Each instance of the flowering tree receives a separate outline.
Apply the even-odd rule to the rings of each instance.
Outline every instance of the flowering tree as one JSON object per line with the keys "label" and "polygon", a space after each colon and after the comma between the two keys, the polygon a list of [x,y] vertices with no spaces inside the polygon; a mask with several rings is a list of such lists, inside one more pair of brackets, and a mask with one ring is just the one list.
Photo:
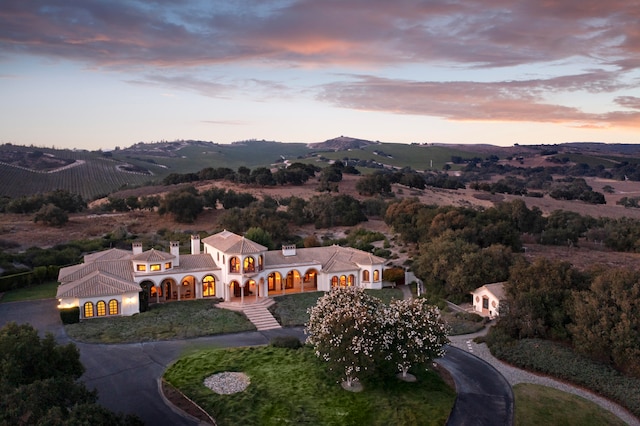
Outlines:
{"label": "flowering tree", "polygon": [[384,349],[389,347],[390,337],[385,331],[387,321],[384,304],[378,299],[367,294],[362,289],[352,288],[336,288],[318,300],[317,305],[309,309],[310,318],[305,330],[308,336],[307,341],[314,345],[316,355],[329,363],[330,369],[341,372],[345,377],[346,386],[350,387],[358,380],[358,376],[373,369],[376,359]]}
{"label": "flowering tree", "polygon": [[390,322],[388,330],[393,339],[390,348],[390,355],[391,359],[402,373],[403,378],[407,377],[408,370],[415,364],[423,364],[433,359],[444,355],[444,345],[448,343],[447,328],[440,315],[438,308],[428,304],[427,300],[422,298],[406,300],[395,300],[391,302],[388,315]]}

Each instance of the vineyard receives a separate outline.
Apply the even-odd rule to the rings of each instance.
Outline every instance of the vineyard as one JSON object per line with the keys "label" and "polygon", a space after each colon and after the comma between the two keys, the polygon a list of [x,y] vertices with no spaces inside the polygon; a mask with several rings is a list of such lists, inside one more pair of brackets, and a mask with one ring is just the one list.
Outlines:
{"label": "vineyard", "polygon": [[[0,196],[5,196],[13,198],[48,192],[60,189],[79,194],[86,200],[92,199],[99,195],[108,194],[122,187],[140,185],[157,178],[152,172],[142,173],[134,173],[126,170],[122,167],[124,163],[111,159],[101,157],[99,153],[94,153],[83,151],[62,151],[39,149],[43,151],[51,151],[50,155],[54,155],[65,158],[68,164],[63,167],[51,170],[35,170],[4,162],[0,163]],[[28,149],[23,147],[10,146],[14,149]]]}

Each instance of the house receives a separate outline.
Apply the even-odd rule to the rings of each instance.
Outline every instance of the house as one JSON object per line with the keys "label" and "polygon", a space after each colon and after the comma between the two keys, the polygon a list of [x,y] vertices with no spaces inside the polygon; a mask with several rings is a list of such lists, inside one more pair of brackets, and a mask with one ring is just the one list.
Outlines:
{"label": "house", "polygon": [[499,316],[500,302],[505,299],[504,282],[498,283],[486,284],[471,292],[474,313],[475,311],[485,316],[494,317]]}
{"label": "house", "polygon": [[169,253],[151,249],[144,252],[141,243],[134,243],[131,250],[112,249],[84,256],[84,263],[60,269],[58,279],[60,283],[57,293],[60,308],[79,307],[81,319],[116,315],[127,316],[140,312],[140,298],[146,298],[150,304],[195,299],[220,298],[229,301],[243,302],[278,295],[310,291],[327,291],[336,286],[354,286],[372,289],[382,289],[382,273],[385,259],[357,249],[337,246],[306,248],[298,248],[294,245],[284,245],[281,250],[271,250],[244,237],[225,230],[200,240],[198,235],[191,236],[191,254],[180,254],[179,242],[171,242]]}

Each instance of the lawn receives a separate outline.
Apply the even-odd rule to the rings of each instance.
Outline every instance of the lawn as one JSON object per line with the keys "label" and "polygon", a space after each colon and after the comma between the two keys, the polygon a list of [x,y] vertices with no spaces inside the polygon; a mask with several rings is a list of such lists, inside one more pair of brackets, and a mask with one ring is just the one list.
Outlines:
{"label": "lawn", "polygon": [[551,388],[532,384],[518,384],[513,387],[515,399],[515,423],[520,426],[546,425],[589,426],[609,425],[611,426],[626,424],[616,416],[600,407],[594,403],[578,396]]}
{"label": "lawn", "polygon": [[[357,393],[345,391],[314,354],[312,348],[307,346],[297,350],[270,347],[202,350],[181,358],[166,371],[164,378],[205,409],[221,426],[246,424],[259,425],[303,424],[324,425],[444,425],[455,401],[455,391],[447,386],[435,372],[418,369],[412,372],[419,380],[414,383],[403,382],[393,377],[373,383],[364,382],[364,391]],[[224,371],[245,372],[252,382],[244,392],[231,395],[218,395],[204,386],[203,381],[207,376]]]}
{"label": "lawn", "polygon": [[[302,326],[309,321],[308,309],[316,305],[318,299],[324,295],[323,291],[313,292],[294,294],[279,296],[273,298],[276,303],[269,308],[271,312],[282,326]],[[385,304],[389,304],[393,299],[403,299],[403,294],[401,290],[392,288],[384,288],[380,290],[364,290],[370,295],[381,299]]]}
{"label": "lawn", "polygon": [[146,312],[127,317],[97,318],[66,326],[67,334],[73,339],[84,342],[93,343],[118,343],[191,338],[227,333],[255,330],[255,326],[241,313],[215,307],[217,302],[206,300],[194,300],[154,305]]}
{"label": "lawn", "polygon": [[11,290],[5,293],[0,300],[0,302],[10,302],[31,300],[50,299],[55,297],[58,285],[58,281],[53,281],[42,284]]}

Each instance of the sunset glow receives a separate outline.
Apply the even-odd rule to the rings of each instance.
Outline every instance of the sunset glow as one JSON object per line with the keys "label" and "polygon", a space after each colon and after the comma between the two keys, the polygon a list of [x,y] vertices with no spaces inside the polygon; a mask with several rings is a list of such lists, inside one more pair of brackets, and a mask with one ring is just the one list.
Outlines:
{"label": "sunset glow", "polygon": [[224,143],[248,139],[264,139],[285,142],[317,142],[342,135],[388,142],[488,143],[502,145],[587,141],[640,144],[640,4],[635,0],[569,0],[505,2],[501,0],[456,1],[312,0],[171,1],[151,2],[142,1],[52,0],[48,2],[7,0],[0,4],[0,142],[64,148],[110,149],[143,141],[195,139]]}

